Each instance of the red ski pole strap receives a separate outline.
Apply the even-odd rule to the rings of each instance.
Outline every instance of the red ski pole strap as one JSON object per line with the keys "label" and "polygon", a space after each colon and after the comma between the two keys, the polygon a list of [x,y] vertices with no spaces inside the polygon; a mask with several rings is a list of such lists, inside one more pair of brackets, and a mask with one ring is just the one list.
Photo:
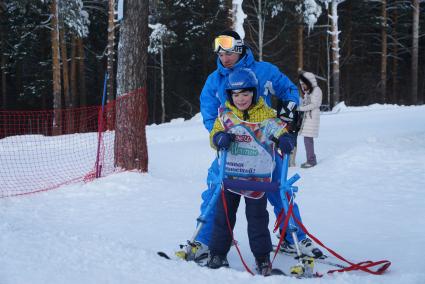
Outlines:
{"label": "red ski pole strap", "polygon": [[242,263],[244,266],[247,272],[254,276],[255,274],[251,271],[246,263],[243,258],[239,248],[236,241],[235,241],[232,227],[231,226],[228,214],[228,208],[224,192],[224,188],[222,186],[221,194],[223,205],[224,210],[228,227],[230,235],[231,235],[232,241],[238,253]]}
{"label": "red ski pole strap", "polygon": [[283,220],[282,219],[284,214],[284,210],[282,209],[278,215],[275,222],[274,226],[273,233],[277,233],[276,232],[279,228],[279,227]]}
{"label": "red ski pole strap", "polygon": [[[281,224],[283,220],[282,219],[284,215],[285,217],[285,221],[287,217],[288,218],[288,221],[285,222],[289,222],[289,218],[288,215],[291,216],[293,210],[292,208],[288,208],[288,214],[285,214],[284,209],[281,210],[278,215],[275,222],[273,232],[274,233],[279,229],[280,225]],[[290,200],[290,196],[287,192],[286,196],[289,201],[289,207],[293,207],[292,203],[293,203],[291,198]],[[284,228],[286,229],[285,225]]]}
{"label": "red ski pole strap", "polygon": [[[360,270],[372,274],[376,275],[380,275],[384,273],[388,268],[391,264],[391,262],[387,260],[382,260],[374,262],[369,260],[370,261],[365,261],[357,263],[353,263],[349,261],[337,253],[333,250],[326,246],[318,239],[310,233],[308,231],[304,225],[293,214],[293,218],[302,230],[315,242],[324,248],[337,258],[349,264],[351,266],[341,269],[334,270],[330,270],[326,273],[343,272],[356,270]],[[378,267],[374,270],[371,270],[372,267]]]}
{"label": "red ski pole strap", "polygon": [[[271,264],[272,265],[279,251],[285,236],[291,214],[292,215],[293,207],[293,203],[292,201],[289,205],[288,211],[286,215],[284,220],[284,224],[281,232],[279,242],[276,248]],[[281,223],[283,214],[284,214],[284,210],[282,209],[278,217],[279,221],[277,220],[275,224],[274,232],[278,229]]]}

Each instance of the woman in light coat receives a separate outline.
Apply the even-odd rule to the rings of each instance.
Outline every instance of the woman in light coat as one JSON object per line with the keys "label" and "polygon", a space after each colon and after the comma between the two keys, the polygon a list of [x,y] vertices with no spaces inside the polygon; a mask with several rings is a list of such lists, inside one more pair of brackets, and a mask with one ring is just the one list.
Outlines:
{"label": "woman in light coat", "polygon": [[322,92],[317,83],[315,75],[309,72],[302,72],[299,76],[299,81],[302,93],[302,103],[298,109],[298,111],[303,112],[303,119],[299,135],[304,136],[304,142],[306,150],[307,161],[300,166],[303,168],[309,168],[316,165],[317,161],[314,149],[314,138],[318,137],[320,122],[320,108],[322,101]]}

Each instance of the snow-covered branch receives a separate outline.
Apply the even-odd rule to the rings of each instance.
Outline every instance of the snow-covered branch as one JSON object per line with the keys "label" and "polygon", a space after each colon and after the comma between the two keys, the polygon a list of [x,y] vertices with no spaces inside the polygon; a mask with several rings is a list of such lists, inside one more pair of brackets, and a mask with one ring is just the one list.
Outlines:
{"label": "snow-covered branch", "polygon": [[148,52],[154,54],[158,54],[160,49],[163,48],[165,44],[173,42],[176,35],[173,31],[171,31],[164,25],[160,23],[155,23],[157,24],[149,24],[149,28],[153,30],[152,31],[150,35],[150,43],[148,48]]}
{"label": "snow-covered branch", "polygon": [[304,23],[308,26],[309,31],[313,29],[315,24],[316,24],[322,12],[322,9],[320,5],[314,0],[304,0],[304,1],[301,5],[297,5],[296,7],[296,11],[300,14],[304,15],[303,16]]}

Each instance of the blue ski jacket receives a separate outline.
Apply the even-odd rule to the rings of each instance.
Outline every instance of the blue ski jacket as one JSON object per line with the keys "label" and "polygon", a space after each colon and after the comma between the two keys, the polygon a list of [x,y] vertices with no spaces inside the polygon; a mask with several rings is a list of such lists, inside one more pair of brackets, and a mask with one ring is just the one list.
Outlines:
{"label": "blue ski jacket", "polygon": [[220,59],[217,56],[217,68],[207,79],[200,96],[200,105],[204,126],[209,132],[212,130],[214,122],[218,114],[218,108],[225,103],[226,99],[225,86],[226,77],[234,69],[243,67],[251,69],[256,74],[259,84],[259,94],[264,100],[268,106],[271,106],[271,95],[275,95],[280,99],[284,101],[292,101],[299,105],[299,96],[297,87],[291,82],[289,78],[285,75],[273,64],[266,62],[259,62],[255,60],[251,50],[247,46],[245,55],[231,68],[225,68],[221,63]]}

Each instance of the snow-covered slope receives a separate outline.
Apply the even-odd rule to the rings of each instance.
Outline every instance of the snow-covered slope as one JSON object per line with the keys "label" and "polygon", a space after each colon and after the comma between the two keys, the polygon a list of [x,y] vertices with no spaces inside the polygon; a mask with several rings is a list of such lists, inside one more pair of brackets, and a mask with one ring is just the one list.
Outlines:
{"label": "snow-covered slope", "polygon": [[[310,169],[290,168],[290,174],[297,172],[302,176],[297,184],[300,189],[297,199],[305,224],[310,231],[330,247],[353,261],[389,259],[393,264],[384,276],[374,276],[359,272],[347,273],[306,280],[253,276],[245,272],[234,248],[229,254],[229,262],[235,269],[208,270],[191,263],[164,260],[156,255],[157,250],[173,252],[192,235],[199,212],[200,198],[208,168],[215,154],[209,147],[208,135],[198,115],[189,121],[175,120],[168,124],[148,126],[149,173],[124,172],[83,184],[76,184],[48,192],[21,197],[0,199],[0,283],[200,283],[319,283],[425,283],[425,272],[423,268],[423,250],[425,243],[425,107],[374,106],[358,108],[343,108],[336,114],[322,115],[320,135],[315,144],[319,165]],[[243,201],[239,209],[235,233],[245,259],[252,267],[254,261],[249,249]],[[303,163],[305,154],[302,137],[298,138],[297,164]],[[270,229],[275,217],[271,214]],[[276,265],[284,265],[281,258]]]}

